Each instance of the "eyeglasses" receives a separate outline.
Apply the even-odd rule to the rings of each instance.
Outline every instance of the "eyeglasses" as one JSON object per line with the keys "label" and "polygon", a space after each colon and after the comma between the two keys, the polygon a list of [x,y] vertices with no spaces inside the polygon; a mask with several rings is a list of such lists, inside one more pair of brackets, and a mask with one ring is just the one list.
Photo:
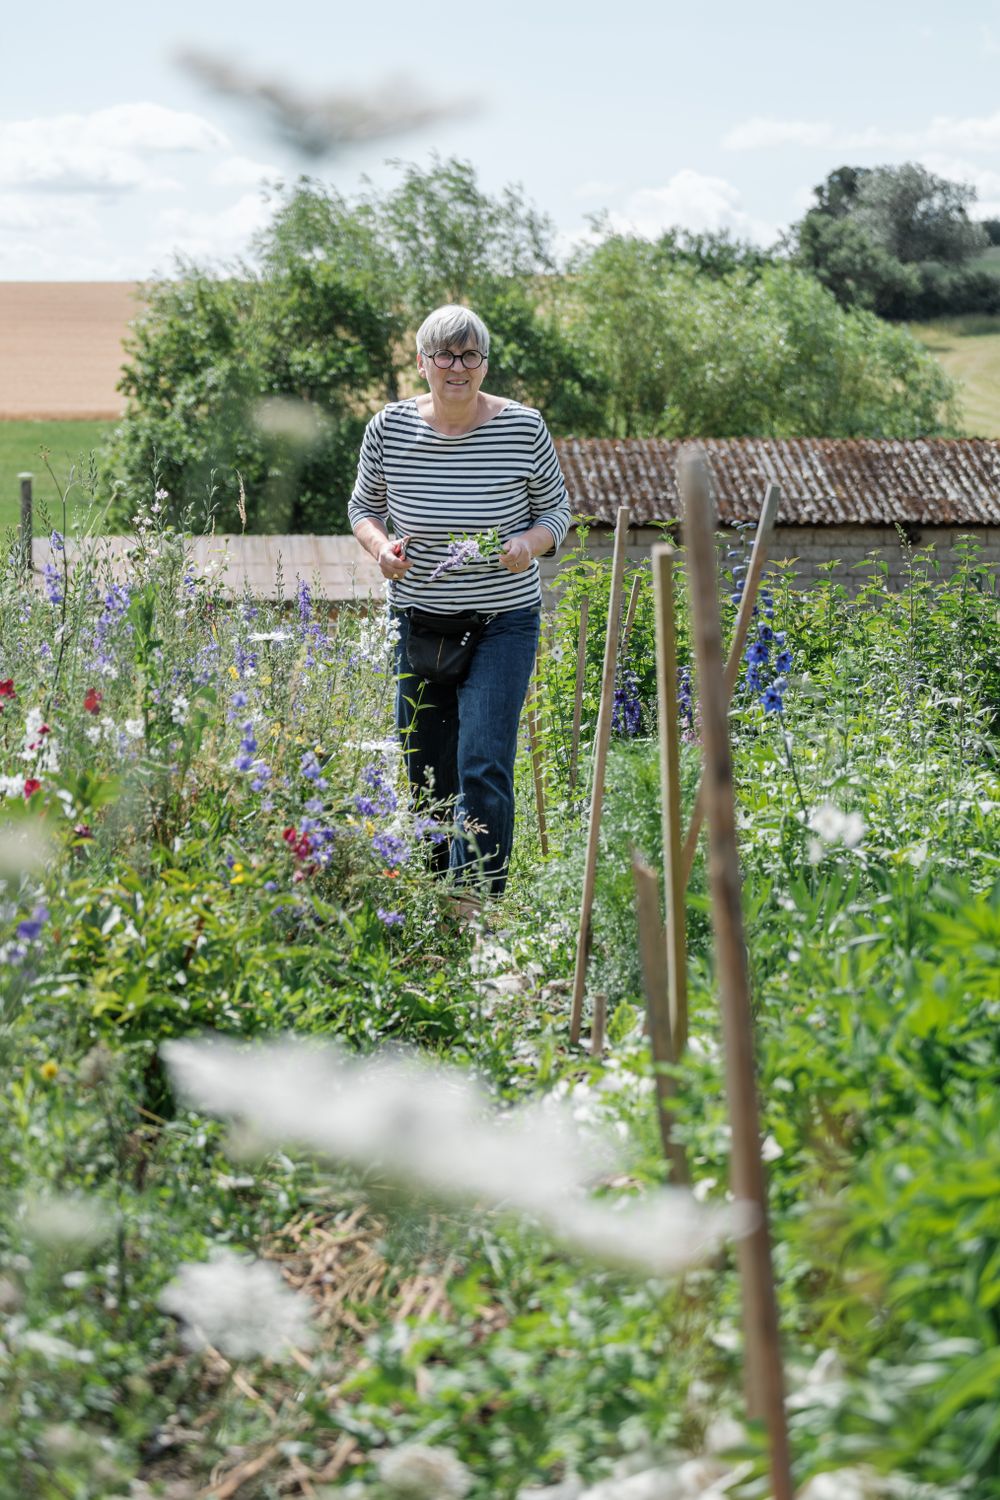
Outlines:
{"label": "eyeglasses", "polygon": [[440,349],[430,354],[430,358],[435,366],[440,369],[452,369],[457,361],[466,369],[471,370],[479,368],[485,361],[487,356],[476,350],[467,350],[459,354],[445,349]]}

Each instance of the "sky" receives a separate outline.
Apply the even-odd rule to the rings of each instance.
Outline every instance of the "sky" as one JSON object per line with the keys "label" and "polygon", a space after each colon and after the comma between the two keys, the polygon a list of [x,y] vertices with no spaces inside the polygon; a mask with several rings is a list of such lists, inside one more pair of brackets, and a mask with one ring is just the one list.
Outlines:
{"label": "sky", "polygon": [[[491,194],[514,182],[555,222],[560,247],[568,250],[588,232],[589,216],[605,211],[615,225],[652,236],[673,225],[771,242],[808,207],[813,187],[837,166],[920,161],[934,172],[976,185],[979,215],[1000,217],[1000,0],[846,0],[820,6],[801,0],[714,0],[713,5],[649,0],[504,0],[493,4],[290,0],[281,6],[256,0],[172,0],[168,6],[50,0],[14,8],[3,17],[5,63],[0,101],[0,280],[129,280],[173,273],[177,255],[216,266],[243,254],[272,211],[260,185],[310,173],[351,196],[365,173],[381,188],[396,180],[391,157],[428,165],[432,153],[468,159]],[[431,117],[394,135],[307,157],[280,135],[260,108],[212,89],[180,57],[194,53],[310,98],[354,96],[383,111],[425,104]]]}

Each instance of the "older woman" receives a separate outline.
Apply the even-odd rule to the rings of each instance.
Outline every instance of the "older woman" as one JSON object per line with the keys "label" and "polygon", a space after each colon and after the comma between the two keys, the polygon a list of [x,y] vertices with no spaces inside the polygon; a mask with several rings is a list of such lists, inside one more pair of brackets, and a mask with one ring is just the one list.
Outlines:
{"label": "older woman", "polygon": [[[550,434],[539,411],[482,390],[488,370],[489,334],[480,317],[465,307],[448,305],[431,312],[417,333],[417,369],[429,388],[425,394],[387,405],[370,420],[364,437],[349,515],[357,541],[379,562],[399,624],[397,720],[411,782],[418,794],[453,804],[455,824],[462,832],[443,852],[463,896],[503,893],[512,846],[514,817],[513,772],[519,719],[537,651],[541,602],[538,556],[555,552],[571,522],[566,490]],[[412,670],[407,652],[412,610],[451,616],[477,611],[481,628],[464,680],[452,685],[420,678]],[[503,543],[501,552],[448,570],[450,540],[457,535],[481,535],[497,530]]]}

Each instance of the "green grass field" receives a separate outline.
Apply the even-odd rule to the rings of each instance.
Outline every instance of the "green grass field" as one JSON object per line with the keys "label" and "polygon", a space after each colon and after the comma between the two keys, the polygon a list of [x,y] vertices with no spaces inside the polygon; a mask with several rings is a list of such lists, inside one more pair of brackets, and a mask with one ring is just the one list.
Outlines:
{"label": "green grass field", "polygon": [[947,372],[959,383],[961,407],[960,416],[964,432],[971,436],[1000,438],[1000,316],[968,315],[926,324],[910,324],[911,331],[938,359]]}
{"label": "green grass field", "polygon": [[[34,528],[37,535],[44,531],[43,510],[47,508],[50,520],[56,525],[61,514],[60,494],[41,456],[42,448],[48,451],[48,461],[64,487],[68,482],[71,468],[75,465],[78,473],[85,472],[90,452],[100,446],[115,424],[108,421],[0,421],[0,534],[19,522],[20,488],[17,475],[24,471],[34,475]],[[82,490],[75,486],[68,498],[70,513],[87,502]]]}

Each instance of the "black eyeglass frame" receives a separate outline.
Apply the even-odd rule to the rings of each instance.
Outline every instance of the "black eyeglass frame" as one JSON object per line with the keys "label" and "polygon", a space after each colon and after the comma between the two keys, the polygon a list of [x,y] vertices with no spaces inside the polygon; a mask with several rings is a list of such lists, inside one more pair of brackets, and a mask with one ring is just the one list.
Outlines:
{"label": "black eyeglass frame", "polygon": [[[446,349],[441,349],[429,353],[425,351],[425,356],[429,358],[437,369],[454,369],[456,361],[460,362],[463,368],[471,371],[479,368],[488,360],[488,356],[480,351],[471,349],[456,353]],[[476,363],[470,363],[466,362],[468,356],[474,356]],[[442,357],[447,358],[447,363],[440,362]]]}

